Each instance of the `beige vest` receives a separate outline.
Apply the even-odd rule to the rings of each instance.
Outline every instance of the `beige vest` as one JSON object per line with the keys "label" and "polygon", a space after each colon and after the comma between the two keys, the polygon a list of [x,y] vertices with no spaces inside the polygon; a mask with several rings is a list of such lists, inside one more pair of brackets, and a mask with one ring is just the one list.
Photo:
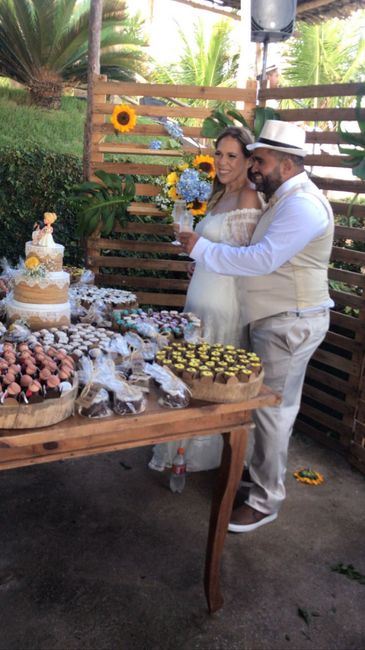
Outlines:
{"label": "beige vest", "polygon": [[247,276],[237,279],[237,286],[241,304],[243,318],[247,323],[283,312],[308,308],[325,304],[329,300],[328,281],[328,267],[333,241],[334,223],[332,210],[330,204],[318,188],[309,180],[297,185],[281,196],[274,205],[266,210],[260,219],[251,240],[251,245],[260,241],[279,210],[285,210],[285,200],[293,194],[305,192],[316,196],[328,214],[329,218],[329,223],[325,233],[311,241],[304,249],[275,271],[267,275],[253,277]]}

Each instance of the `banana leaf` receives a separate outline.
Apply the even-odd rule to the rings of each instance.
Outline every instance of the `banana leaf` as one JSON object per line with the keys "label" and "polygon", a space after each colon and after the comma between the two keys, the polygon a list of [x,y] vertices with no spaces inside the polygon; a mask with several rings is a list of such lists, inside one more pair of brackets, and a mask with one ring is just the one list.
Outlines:
{"label": "banana leaf", "polygon": [[101,232],[102,236],[109,236],[113,229],[115,218],[114,214],[110,213],[104,218]]}
{"label": "banana leaf", "polygon": [[241,113],[235,110],[231,109],[229,110],[227,110],[227,115],[228,115],[234,119],[239,122],[246,128],[250,129],[250,128],[247,122]]}
{"label": "banana leaf", "polygon": [[127,209],[135,195],[135,184],[131,175],[127,175],[124,177],[117,174],[109,174],[101,170],[97,170],[94,175],[100,179],[101,183],[91,182],[86,182],[74,187],[70,200],[78,205],[78,224],[77,231],[80,236],[89,236],[100,224],[102,234],[107,237],[112,232],[115,220],[121,214],[124,219],[127,214]]}
{"label": "banana leaf", "polygon": [[261,132],[266,120],[270,119],[274,120],[278,120],[280,119],[279,115],[273,108],[269,107],[258,107],[255,109],[254,128],[254,134],[256,138],[258,137]]}
{"label": "banana leaf", "polygon": [[340,152],[349,156],[349,158],[341,163],[345,166],[352,168],[352,174],[365,181],[365,121],[363,118],[364,109],[362,107],[362,101],[365,95],[365,85],[362,85],[357,94],[355,111],[360,132],[361,133],[350,133],[343,131],[340,123],[338,127],[338,132],[346,143],[358,148],[353,148],[343,147],[340,143],[339,148]]}
{"label": "banana leaf", "polygon": [[114,190],[122,191],[122,184],[121,177],[117,174],[112,173],[108,173],[102,170],[96,170],[95,174],[105,185],[109,190]]}

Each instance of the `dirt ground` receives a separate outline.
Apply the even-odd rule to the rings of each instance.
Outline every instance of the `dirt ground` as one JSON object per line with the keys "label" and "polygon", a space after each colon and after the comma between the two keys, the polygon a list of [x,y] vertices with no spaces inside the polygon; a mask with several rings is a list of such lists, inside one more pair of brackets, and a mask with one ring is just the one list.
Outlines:
{"label": "dirt ground", "polygon": [[[145,448],[1,472],[0,650],[307,650],[363,650],[365,646],[365,583],[332,569],[341,565],[351,574],[350,564],[364,577],[365,569],[364,477],[338,455],[297,434],[292,439],[287,480],[287,498],[277,521],[245,535],[227,534],[220,580],[225,600],[223,609],[211,616],[207,613],[202,582],[211,493],[217,472],[213,471],[189,475],[183,494],[172,494],[168,488],[168,475],[146,469],[152,450]],[[297,483],[291,472],[308,466],[324,474],[325,484],[315,487]]]}

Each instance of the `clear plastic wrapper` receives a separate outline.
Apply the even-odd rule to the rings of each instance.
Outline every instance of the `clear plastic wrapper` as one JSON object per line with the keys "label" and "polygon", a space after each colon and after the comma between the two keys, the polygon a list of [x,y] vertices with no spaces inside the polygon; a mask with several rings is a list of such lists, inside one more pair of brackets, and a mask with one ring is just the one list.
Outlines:
{"label": "clear plastic wrapper", "polygon": [[[6,326],[1,322],[0,323],[0,339],[3,338],[7,330]],[[1,305],[1,300],[0,303]]]}
{"label": "clear plastic wrapper", "polygon": [[78,414],[86,417],[98,419],[111,416],[113,412],[111,408],[109,392],[103,387],[97,384],[87,384],[84,388],[76,402]]}
{"label": "clear plastic wrapper", "polygon": [[143,412],[146,406],[146,402],[143,390],[138,386],[130,384],[119,374],[113,361],[108,355],[102,355],[93,360],[85,357],[80,361],[79,381],[84,387],[77,401],[79,414],[97,418],[110,416],[114,413],[119,415],[136,414]]}
{"label": "clear plastic wrapper", "polygon": [[76,402],[78,414],[92,418],[101,418],[111,416],[113,413],[111,406],[108,384],[114,380],[115,369],[112,360],[108,359],[103,356],[93,360],[86,356],[82,357],[80,361],[78,375],[80,384],[83,388]]}
{"label": "clear plastic wrapper", "polygon": [[95,275],[91,270],[87,269],[81,274],[79,282],[81,284],[94,284],[95,280]]}
{"label": "clear plastic wrapper", "polygon": [[0,319],[5,321],[7,316],[7,312],[6,308],[7,304],[7,299],[5,296],[4,298],[0,300]]}
{"label": "clear plastic wrapper", "polygon": [[137,333],[133,332],[128,332],[124,334],[124,338],[129,347],[132,351],[137,350],[142,351],[144,345],[144,341],[143,340]]}
{"label": "clear plastic wrapper", "polygon": [[3,281],[9,291],[12,288],[13,284],[14,277],[18,270],[20,266],[24,265],[24,260],[20,259],[17,267],[13,267],[10,265],[5,257],[0,259],[0,265],[2,268],[2,272],[0,275],[0,279]]}
{"label": "clear plastic wrapper", "polygon": [[113,410],[115,414],[120,415],[138,414],[144,411],[146,407],[146,401],[143,390],[139,386],[128,383],[130,382],[120,380],[112,384],[113,396]]}
{"label": "clear plastic wrapper", "polygon": [[105,326],[112,323],[107,318],[105,304],[101,301],[95,301],[88,309],[84,308],[84,313],[79,316],[79,320],[84,323],[92,324],[98,326]]}
{"label": "clear plastic wrapper", "polygon": [[25,324],[20,321],[16,321],[10,325],[5,335],[6,340],[14,343],[26,341],[31,334],[31,330]]}
{"label": "clear plastic wrapper", "polygon": [[81,301],[69,290],[69,297],[70,307],[71,319],[73,323],[78,322],[87,314],[87,309],[81,305]]}
{"label": "clear plastic wrapper", "polygon": [[110,339],[108,343],[108,347],[105,349],[114,357],[129,357],[130,351],[127,340],[126,341],[125,337],[119,334],[114,334]]}
{"label": "clear plastic wrapper", "polygon": [[145,373],[152,377],[159,386],[160,392],[160,396],[159,403],[163,406],[171,408],[183,408],[189,405],[191,397],[191,392],[187,385],[166,367],[161,366],[155,363],[150,364],[146,364]]}

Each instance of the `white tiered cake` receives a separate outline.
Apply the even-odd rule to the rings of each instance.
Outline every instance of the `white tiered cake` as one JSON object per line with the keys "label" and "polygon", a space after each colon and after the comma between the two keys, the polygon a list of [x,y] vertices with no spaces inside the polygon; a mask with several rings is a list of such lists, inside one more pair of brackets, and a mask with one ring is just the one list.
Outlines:
{"label": "white tiered cake", "polygon": [[70,304],[68,298],[68,292],[70,281],[70,275],[62,270],[63,262],[64,247],[54,242],[52,235],[52,227],[47,223],[46,216],[53,213],[45,213],[45,227],[33,232],[33,241],[26,243],[25,251],[26,255],[24,268],[17,273],[14,279],[14,290],[8,301],[7,308],[8,321],[11,323],[20,319],[26,322],[29,327],[33,330],[44,328],[56,327],[70,324]]}

